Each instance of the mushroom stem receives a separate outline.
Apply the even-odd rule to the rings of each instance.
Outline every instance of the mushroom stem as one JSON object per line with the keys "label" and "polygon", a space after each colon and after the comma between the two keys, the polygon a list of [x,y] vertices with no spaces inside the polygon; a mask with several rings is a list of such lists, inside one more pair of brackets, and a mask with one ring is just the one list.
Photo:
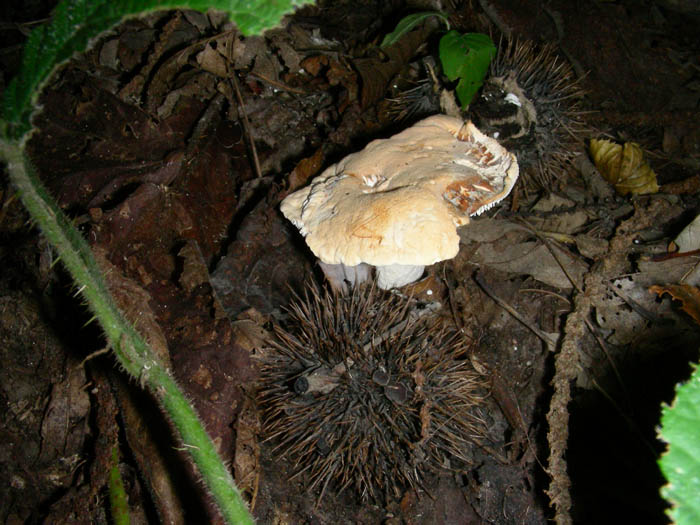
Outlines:
{"label": "mushroom stem", "polygon": [[379,266],[376,267],[377,275],[377,283],[380,289],[386,290],[403,286],[411,283],[417,280],[422,276],[425,267],[421,265],[413,265],[391,264],[393,265]]}
{"label": "mushroom stem", "polygon": [[348,286],[352,287],[368,280],[371,275],[371,266],[363,263],[355,266],[350,266],[343,264],[330,264],[319,261],[319,265],[331,286],[334,291],[345,293],[348,291]]}

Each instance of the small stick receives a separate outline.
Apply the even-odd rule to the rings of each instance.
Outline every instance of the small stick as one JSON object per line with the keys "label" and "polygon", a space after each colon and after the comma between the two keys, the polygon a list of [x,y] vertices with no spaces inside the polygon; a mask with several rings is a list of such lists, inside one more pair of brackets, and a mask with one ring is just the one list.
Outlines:
{"label": "small stick", "polygon": [[258,73],[250,72],[249,75],[261,81],[271,85],[281,90],[301,95],[307,95],[307,92],[299,88],[295,88],[287,85],[283,83],[267,77]]}
{"label": "small stick", "polygon": [[229,80],[235,92],[239,108],[239,113],[242,118],[245,132],[249,140],[255,171],[258,179],[262,177],[262,172],[253,136],[251,132],[251,126],[244,108],[244,104],[235,71],[230,68],[233,63],[232,52],[235,41],[232,34],[229,38],[229,42],[227,48],[227,55],[228,61],[226,65],[227,71],[229,74]]}
{"label": "small stick", "polygon": [[503,308],[512,316],[542,340],[547,346],[549,351],[555,351],[557,343],[557,338],[530,323],[523,317],[512,307],[496,295],[490,287],[485,282],[480,273],[477,272],[474,277],[475,280],[486,294],[500,306]]}

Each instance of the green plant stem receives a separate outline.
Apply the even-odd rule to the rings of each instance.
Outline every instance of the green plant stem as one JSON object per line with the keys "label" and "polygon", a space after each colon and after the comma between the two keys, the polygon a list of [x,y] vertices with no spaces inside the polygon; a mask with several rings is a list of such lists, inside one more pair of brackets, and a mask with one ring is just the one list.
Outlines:
{"label": "green plant stem", "polygon": [[109,490],[110,512],[114,525],[130,525],[130,518],[128,505],[128,501],[123,482],[119,468],[119,459],[118,446],[114,445],[112,449],[112,465],[110,470],[109,483]]}
{"label": "green plant stem", "polygon": [[44,187],[24,153],[22,142],[0,141],[0,158],[7,162],[10,179],[18,190],[23,203],[46,237],[51,242],[103,329],[109,344],[122,367],[132,376],[138,379],[153,392],[181,438],[184,447],[189,452],[205,483],[228,524],[253,524],[252,519],[229,472],[226,468],[191,404],[184,395],[169,371],[159,362],[154,353],[140,335],[126,319],[114,303],[106,283],[87,243],[71,223]]}
{"label": "green plant stem", "polygon": [[[163,367],[158,367],[149,374],[149,382],[166,412],[172,418],[172,422],[177,429],[182,441],[182,445],[188,452],[204,477],[204,472],[207,472],[205,481],[210,492],[224,516],[227,516],[230,523],[241,524],[253,524],[252,519],[228,469],[224,465],[219,456],[213,443],[201,424],[198,417],[191,404],[183,394],[173,378]],[[231,496],[231,491],[235,492],[235,497]]]}

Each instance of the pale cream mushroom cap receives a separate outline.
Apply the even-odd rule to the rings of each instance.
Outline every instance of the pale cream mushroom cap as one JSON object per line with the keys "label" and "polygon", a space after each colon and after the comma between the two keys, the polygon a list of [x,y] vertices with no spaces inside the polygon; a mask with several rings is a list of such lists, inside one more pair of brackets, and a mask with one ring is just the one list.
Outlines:
{"label": "pale cream mushroom cap", "polygon": [[469,223],[469,216],[479,214],[508,195],[518,177],[517,159],[494,140],[484,135],[470,122],[438,114],[426,119],[388,139],[375,140],[362,150],[329,167],[306,187],[288,196],[281,204],[282,214],[297,226],[313,253],[324,263],[353,266],[362,263],[378,266],[399,265],[422,266],[453,258],[459,251],[457,227]]}
{"label": "pale cream mushroom cap", "polygon": [[302,206],[308,214],[302,213],[302,222],[297,222],[287,207],[297,205],[288,197],[283,203],[282,211],[300,230],[313,253],[324,263],[353,266],[363,263],[379,266],[394,264],[425,265],[454,257],[458,251],[459,237],[447,207],[431,193],[415,186],[398,187],[388,192],[363,193],[364,183],[352,176],[331,177],[320,183],[314,183]]}

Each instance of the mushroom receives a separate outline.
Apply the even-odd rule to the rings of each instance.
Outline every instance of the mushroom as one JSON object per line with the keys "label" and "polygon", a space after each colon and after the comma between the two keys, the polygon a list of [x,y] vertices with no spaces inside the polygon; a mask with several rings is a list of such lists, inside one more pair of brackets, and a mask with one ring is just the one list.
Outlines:
{"label": "mushroom", "polygon": [[281,203],[281,212],[299,229],[311,251],[320,259],[322,268],[333,287],[344,289],[346,281],[354,285],[369,277],[368,264],[376,267],[378,287],[385,289],[403,286],[420,278],[426,265],[455,257],[460,249],[457,227],[468,224],[470,216],[478,215],[496,204],[509,194],[519,175],[516,158],[495,140],[483,134],[471,122],[436,114],[391,137],[370,142],[362,151],[349,155],[327,169],[307,186],[287,196]]}

